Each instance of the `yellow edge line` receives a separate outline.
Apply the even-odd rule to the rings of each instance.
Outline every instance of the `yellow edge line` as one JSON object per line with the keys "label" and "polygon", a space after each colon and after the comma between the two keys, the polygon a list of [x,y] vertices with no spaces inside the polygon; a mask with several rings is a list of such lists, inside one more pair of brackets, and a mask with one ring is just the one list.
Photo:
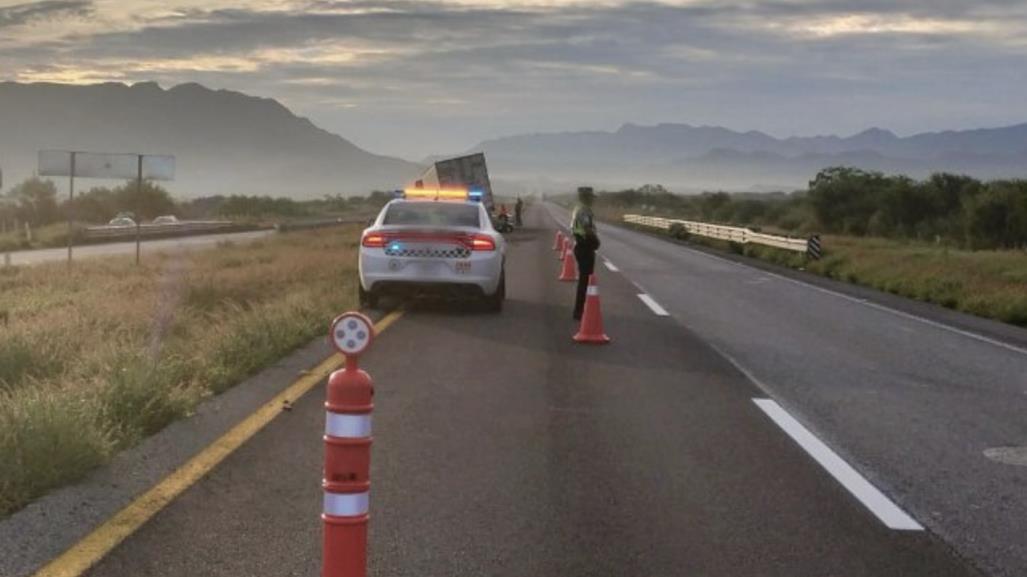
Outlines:
{"label": "yellow edge line", "polygon": [[[334,353],[258,409],[171,474],[136,499],[65,552],[35,573],[33,577],[79,577],[188,488],[194,484],[279,415],[284,401],[293,402],[308,392],[342,364],[343,356]],[[401,317],[403,311],[392,311],[375,325],[375,334],[380,334]]]}

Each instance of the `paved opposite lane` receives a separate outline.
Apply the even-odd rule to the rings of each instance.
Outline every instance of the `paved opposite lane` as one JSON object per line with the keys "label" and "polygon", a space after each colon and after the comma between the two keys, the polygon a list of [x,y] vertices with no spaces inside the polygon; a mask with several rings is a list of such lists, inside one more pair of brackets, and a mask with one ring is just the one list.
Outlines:
{"label": "paved opposite lane", "polygon": [[[600,273],[606,327],[616,341],[608,347],[584,347],[570,341],[576,327],[570,318],[572,283],[558,283],[551,245],[553,228],[539,207],[528,212],[528,228],[512,235],[508,266],[509,300],[502,316],[438,306],[420,307],[408,313],[379,340],[363,362],[376,381],[372,469],[371,572],[375,575],[585,575],[822,576],[977,576],[930,532],[889,530],[825,472],[751,401],[765,395],[696,335],[669,319],[654,315],[624,276]],[[319,566],[323,408],[322,388],[297,403],[90,571],[92,577],[131,575],[317,575]]]}
{"label": "paved opposite lane", "polygon": [[[922,522],[997,576],[1022,577],[1027,571],[1027,469],[988,460],[982,453],[990,447],[1027,445],[1027,351],[1017,345],[989,342],[868,303],[630,230],[601,225],[602,255],[638,284],[684,326],[731,357],[852,464]],[[557,220],[567,223],[567,211],[549,206]]]}
{"label": "paved opposite lane", "polygon": [[[143,240],[141,244],[142,255],[154,252],[171,252],[211,247],[220,242],[247,242],[261,238],[274,233],[273,229],[243,232],[203,235],[167,239]],[[136,245],[134,241],[76,246],[73,249],[73,259],[135,254]],[[58,261],[67,261],[67,247],[18,251],[10,253],[12,265],[27,265]]]}

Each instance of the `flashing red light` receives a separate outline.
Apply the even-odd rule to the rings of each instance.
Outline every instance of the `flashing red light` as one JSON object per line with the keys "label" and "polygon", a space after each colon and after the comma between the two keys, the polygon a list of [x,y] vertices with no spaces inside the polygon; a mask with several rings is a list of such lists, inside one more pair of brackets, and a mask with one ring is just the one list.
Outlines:
{"label": "flashing red light", "polygon": [[492,251],[496,250],[496,246],[495,242],[491,237],[483,235],[474,235],[471,239],[471,249],[474,251]]}
{"label": "flashing red light", "polygon": [[361,245],[370,248],[380,248],[385,246],[386,242],[385,234],[372,232],[364,235]]}

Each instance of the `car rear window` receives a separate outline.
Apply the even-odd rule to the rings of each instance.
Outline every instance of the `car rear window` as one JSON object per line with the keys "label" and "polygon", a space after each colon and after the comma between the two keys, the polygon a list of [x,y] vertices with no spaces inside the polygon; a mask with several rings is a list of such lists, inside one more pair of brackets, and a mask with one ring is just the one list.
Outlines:
{"label": "car rear window", "polygon": [[445,227],[469,227],[480,228],[479,209],[477,205],[460,204],[441,202],[407,202],[394,204],[390,206],[383,220],[383,225],[421,225]]}

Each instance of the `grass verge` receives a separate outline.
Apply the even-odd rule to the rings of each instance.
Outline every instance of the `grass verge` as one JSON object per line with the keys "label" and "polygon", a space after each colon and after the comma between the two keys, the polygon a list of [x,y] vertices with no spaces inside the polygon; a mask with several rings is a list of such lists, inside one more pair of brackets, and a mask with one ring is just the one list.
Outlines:
{"label": "grass verge", "polygon": [[212,250],[148,258],[140,268],[129,257],[80,262],[69,272],[64,263],[0,269],[0,518],[52,489],[78,480],[120,451],[192,412],[203,398],[223,391],[324,332],[332,316],[355,305],[356,247],[359,234],[355,226],[281,235],[247,244],[223,244]]}

